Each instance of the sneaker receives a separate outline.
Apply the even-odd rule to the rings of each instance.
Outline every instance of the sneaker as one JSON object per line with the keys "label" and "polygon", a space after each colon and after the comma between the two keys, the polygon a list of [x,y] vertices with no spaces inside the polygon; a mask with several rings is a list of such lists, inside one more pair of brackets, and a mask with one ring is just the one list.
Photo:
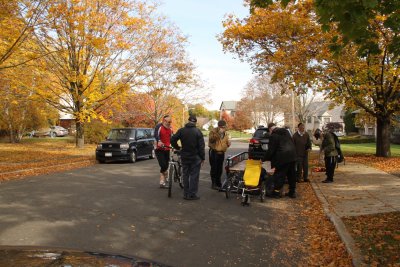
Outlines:
{"label": "sneaker", "polygon": [[160,188],[164,189],[168,189],[169,187],[166,183],[162,183],[161,185],[160,183]]}
{"label": "sneaker", "polygon": [[321,182],[323,183],[333,183],[333,180],[330,180],[326,179]]}

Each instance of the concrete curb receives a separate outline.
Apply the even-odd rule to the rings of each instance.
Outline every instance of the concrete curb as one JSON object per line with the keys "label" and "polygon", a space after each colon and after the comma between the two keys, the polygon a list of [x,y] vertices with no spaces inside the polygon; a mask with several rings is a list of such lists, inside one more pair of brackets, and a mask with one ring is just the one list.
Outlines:
{"label": "concrete curb", "polygon": [[313,189],[321,203],[324,211],[326,215],[334,225],[341,239],[344,243],[348,252],[352,256],[352,260],[353,266],[357,267],[366,266],[363,262],[362,257],[360,250],[356,246],[354,240],[346,228],[345,225],[339,216],[333,210],[320,189],[318,184],[314,182],[311,182]]}

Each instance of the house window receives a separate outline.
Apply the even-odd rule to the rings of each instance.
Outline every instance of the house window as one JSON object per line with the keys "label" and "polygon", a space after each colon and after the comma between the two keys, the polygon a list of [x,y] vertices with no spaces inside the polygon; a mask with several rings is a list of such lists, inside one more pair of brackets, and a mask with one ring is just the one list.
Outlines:
{"label": "house window", "polygon": [[323,120],[324,123],[329,123],[330,122],[330,118],[328,117],[324,117]]}

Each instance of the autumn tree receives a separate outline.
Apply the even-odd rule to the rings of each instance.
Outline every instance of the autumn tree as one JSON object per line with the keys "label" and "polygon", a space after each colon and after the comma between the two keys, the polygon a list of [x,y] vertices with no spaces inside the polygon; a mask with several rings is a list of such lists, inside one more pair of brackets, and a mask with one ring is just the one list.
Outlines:
{"label": "autumn tree", "polygon": [[168,44],[155,51],[153,56],[150,60],[146,70],[148,74],[141,84],[136,90],[147,97],[134,99],[140,102],[145,109],[141,109],[144,116],[153,121],[154,125],[159,122],[165,114],[172,114],[173,111],[184,109],[186,105],[198,103],[207,97],[207,90],[203,87],[203,82],[196,73],[196,67],[187,55],[185,49],[187,42],[186,38],[182,35],[176,27],[169,25],[162,33],[162,39],[167,40]]}
{"label": "autumn tree", "polygon": [[379,45],[379,50],[383,53],[374,53],[377,51],[365,50],[360,54],[360,46],[356,43],[349,43],[339,54],[332,50],[332,37],[338,43],[346,43],[333,30],[325,33],[321,31],[321,26],[318,22],[311,1],[299,1],[284,8],[277,4],[272,4],[266,9],[255,9],[251,16],[243,20],[239,20],[232,17],[225,21],[226,29],[220,39],[227,51],[231,51],[252,62],[254,70],[271,72],[276,80],[282,80],[289,79],[295,86],[298,91],[302,85],[312,86],[316,85],[330,97],[340,103],[344,101],[348,108],[360,107],[375,118],[377,123],[377,156],[390,156],[389,130],[392,118],[400,111],[399,76],[397,65],[400,59],[391,47],[396,36],[386,24],[387,17],[383,14],[377,14],[369,25],[374,28],[375,43]]}
{"label": "autumn tree", "polygon": [[249,114],[252,126],[255,130],[259,125],[271,122],[277,122],[279,116],[290,111],[290,99],[280,84],[274,83],[271,82],[271,78],[267,75],[262,75],[258,76],[255,76],[251,81],[250,80],[242,91],[243,96],[240,102],[241,109]]}
{"label": "autumn tree", "polygon": [[25,64],[41,56],[35,53],[36,51],[32,45],[32,35],[36,26],[40,23],[39,19],[47,7],[48,1],[44,0],[0,0],[0,70],[11,68]]}
{"label": "autumn tree", "polygon": [[[388,43],[387,48],[389,52],[397,57],[400,53],[400,36],[399,38],[400,28],[398,27],[399,19],[398,11],[400,8],[400,1],[388,1],[366,0],[361,1],[347,0],[312,0],[314,7],[318,16],[318,21],[324,31],[333,30],[335,35],[340,34],[344,42],[338,43],[330,48],[340,48],[352,42],[358,45],[358,53],[367,50],[375,54],[379,54],[384,52],[377,36],[376,27],[374,26],[377,15],[385,17],[384,25],[387,30],[393,33],[394,37],[387,41]],[[268,0],[250,0],[250,10],[254,11],[258,8],[266,8],[273,3],[280,2],[284,7],[295,0],[282,0],[278,1]]]}
{"label": "autumn tree", "polygon": [[237,108],[233,122],[232,128],[239,131],[242,131],[246,129],[250,129],[253,125],[252,124],[251,112],[249,113],[247,109],[248,106],[243,106],[243,104],[240,100],[238,104],[237,103]]}
{"label": "autumn tree", "polygon": [[58,111],[51,108],[45,102],[38,98],[33,89],[35,85],[34,72],[33,70],[26,67],[15,67],[11,69],[3,69],[0,73],[0,89],[2,93],[2,97],[0,99],[0,110],[3,110],[0,114],[0,129],[6,130],[10,143],[18,143],[26,132],[48,126],[49,120],[54,122],[58,120]]}
{"label": "autumn tree", "polygon": [[43,52],[48,54],[39,67],[43,69],[41,77],[49,82],[38,93],[53,106],[60,110],[74,115],[76,119],[77,137],[77,146],[81,147],[84,143],[84,123],[95,118],[103,119],[98,110],[117,95],[121,98],[132,89],[142,86],[149,74],[149,66],[162,51],[168,51],[173,46],[166,37],[163,18],[155,15],[156,7],[141,1],[131,0],[109,1],[60,0],[52,1],[42,19],[43,23],[35,32],[36,38]]}

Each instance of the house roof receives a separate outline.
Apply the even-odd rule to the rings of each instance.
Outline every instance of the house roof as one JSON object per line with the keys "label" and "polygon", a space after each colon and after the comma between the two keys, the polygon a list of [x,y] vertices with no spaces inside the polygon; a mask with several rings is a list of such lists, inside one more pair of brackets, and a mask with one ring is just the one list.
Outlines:
{"label": "house roof", "polygon": [[220,108],[220,110],[236,110],[236,108],[238,101],[222,101]]}
{"label": "house roof", "polygon": [[324,113],[328,113],[330,116],[335,117],[339,117],[344,114],[344,105],[334,106],[331,108],[332,101],[320,101],[318,102],[314,102],[309,105],[308,109],[310,113],[310,115],[315,116],[323,116]]}

